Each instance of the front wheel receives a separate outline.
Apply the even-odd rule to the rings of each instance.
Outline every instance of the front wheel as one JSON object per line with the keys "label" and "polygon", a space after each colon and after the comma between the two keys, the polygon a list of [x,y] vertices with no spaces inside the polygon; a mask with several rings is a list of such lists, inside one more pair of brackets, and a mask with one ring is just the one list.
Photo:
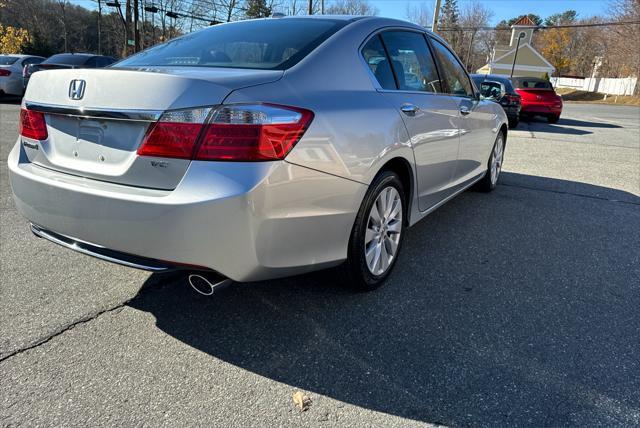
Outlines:
{"label": "front wheel", "polygon": [[504,155],[505,141],[503,132],[499,132],[490,155],[488,162],[487,171],[482,179],[477,183],[476,188],[481,191],[488,192],[494,190],[497,185],[502,166]]}
{"label": "front wheel", "polygon": [[349,242],[347,259],[343,267],[349,281],[349,285],[356,289],[364,291],[371,291],[382,285],[391,272],[397,260],[401,247],[404,229],[404,221],[406,202],[404,190],[398,175],[390,171],[385,171],[374,179],[365,197],[355,220]]}

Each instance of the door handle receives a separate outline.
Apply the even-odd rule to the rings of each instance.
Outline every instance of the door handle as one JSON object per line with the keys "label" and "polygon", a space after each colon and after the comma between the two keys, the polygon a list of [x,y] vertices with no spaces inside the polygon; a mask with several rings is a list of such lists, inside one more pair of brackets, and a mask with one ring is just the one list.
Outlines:
{"label": "door handle", "polygon": [[464,106],[460,106],[459,110],[461,114],[465,116],[470,114],[471,113],[471,109],[470,111],[469,107],[462,105]]}
{"label": "door handle", "polygon": [[412,104],[406,103],[401,106],[401,111],[406,114],[410,116],[412,116],[416,114],[416,113],[419,109],[418,107]]}

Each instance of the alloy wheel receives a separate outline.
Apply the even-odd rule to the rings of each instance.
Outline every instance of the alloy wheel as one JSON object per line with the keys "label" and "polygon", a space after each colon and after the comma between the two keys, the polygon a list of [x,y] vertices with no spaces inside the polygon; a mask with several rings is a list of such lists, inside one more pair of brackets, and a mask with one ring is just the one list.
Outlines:
{"label": "alloy wheel", "polygon": [[504,150],[504,146],[503,137],[500,135],[496,141],[492,154],[491,165],[491,183],[493,187],[496,184],[502,167]]}
{"label": "alloy wheel", "polygon": [[370,272],[375,275],[381,275],[385,273],[392,264],[397,252],[402,228],[402,200],[399,193],[395,187],[390,186],[383,189],[378,196],[371,208],[367,224],[364,249],[366,262]]}

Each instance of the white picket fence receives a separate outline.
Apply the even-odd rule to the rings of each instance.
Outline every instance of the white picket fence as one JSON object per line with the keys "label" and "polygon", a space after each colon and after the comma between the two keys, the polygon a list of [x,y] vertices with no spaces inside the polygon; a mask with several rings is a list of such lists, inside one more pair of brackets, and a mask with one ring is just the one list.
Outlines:
{"label": "white picket fence", "polygon": [[634,77],[622,78],[578,78],[554,77],[550,79],[554,87],[562,87],[591,92],[597,92],[612,95],[633,95],[638,79]]}

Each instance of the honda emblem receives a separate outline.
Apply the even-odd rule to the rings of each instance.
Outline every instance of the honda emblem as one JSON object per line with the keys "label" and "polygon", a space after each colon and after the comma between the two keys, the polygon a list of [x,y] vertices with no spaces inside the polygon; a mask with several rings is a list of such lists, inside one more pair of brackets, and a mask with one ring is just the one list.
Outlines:
{"label": "honda emblem", "polygon": [[86,84],[85,80],[79,79],[75,79],[70,82],[69,91],[69,98],[75,100],[79,100],[83,98]]}

